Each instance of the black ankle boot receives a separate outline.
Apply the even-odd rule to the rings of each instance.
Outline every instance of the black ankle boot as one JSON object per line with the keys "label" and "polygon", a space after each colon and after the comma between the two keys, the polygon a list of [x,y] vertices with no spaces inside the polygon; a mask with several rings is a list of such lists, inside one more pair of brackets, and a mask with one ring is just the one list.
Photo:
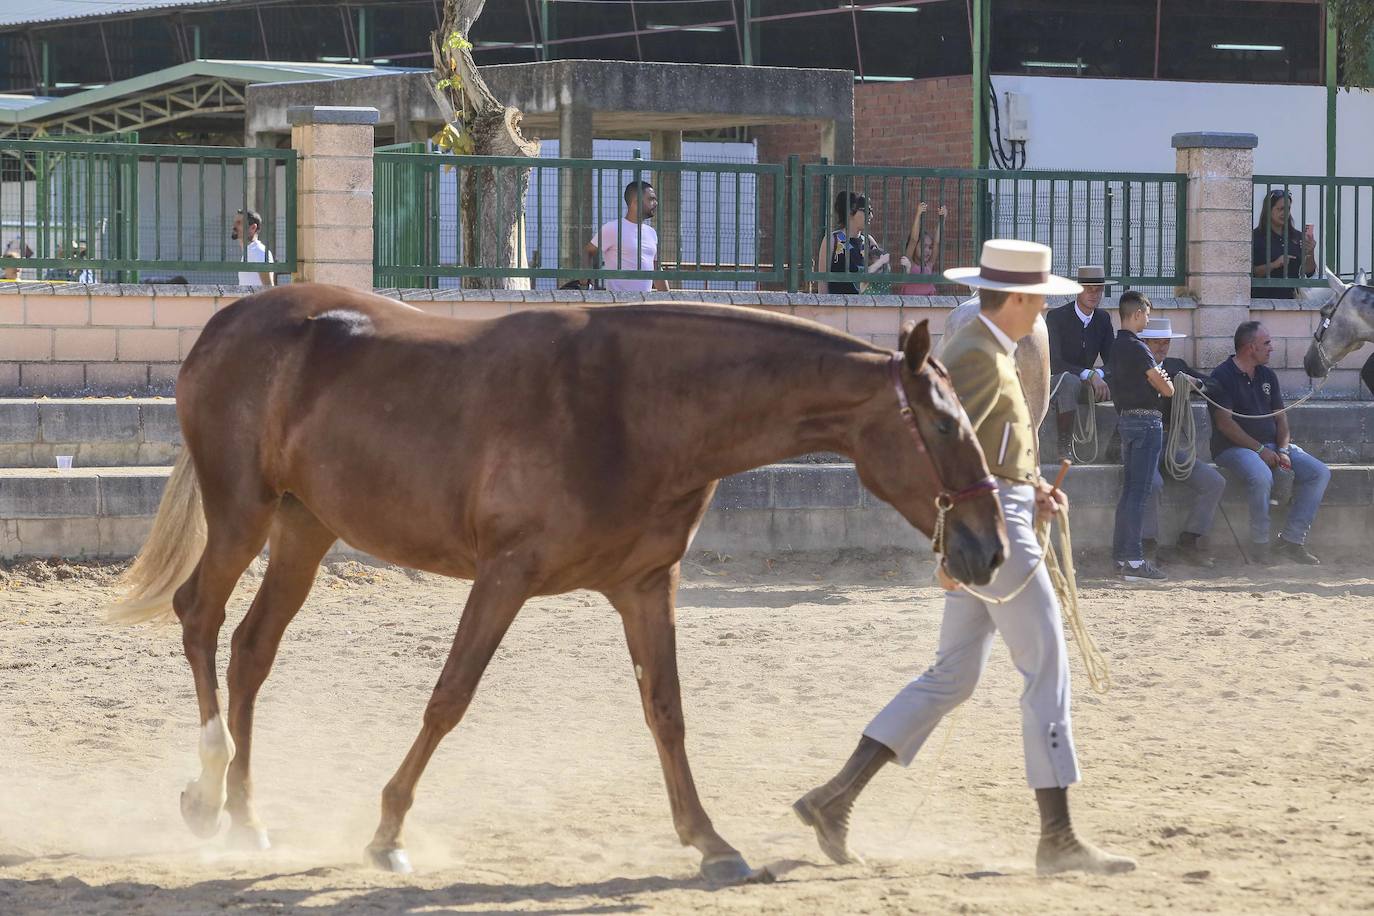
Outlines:
{"label": "black ankle boot", "polygon": [[847,864],[862,861],[847,849],[848,820],[851,809],[863,789],[881,767],[895,758],[895,753],[879,742],[864,735],[851,756],[839,773],[825,784],[813,790],[794,803],[793,808],[803,823],[814,828],[821,850],[837,864]]}

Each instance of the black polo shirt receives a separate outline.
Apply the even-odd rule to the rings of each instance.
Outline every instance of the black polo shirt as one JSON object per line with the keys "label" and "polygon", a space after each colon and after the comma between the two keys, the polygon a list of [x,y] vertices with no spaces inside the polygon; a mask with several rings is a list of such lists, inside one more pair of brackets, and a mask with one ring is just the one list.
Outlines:
{"label": "black polo shirt", "polygon": [[1149,370],[1157,366],[1148,348],[1135,333],[1125,329],[1117,331],[1116,337],[1110,348],[1107,365],[1111,381],[1112,400],[1118,412],[1130,409],[1145,409],[1164,410],[1163,397],[1150,385],[1147,375]]}
{"label": "black polo shirt", "polygon": [[[1256,367],[1253,377],[1246,374],[1235,364],[1233,355],[1214,369],[1210,377],[1208,392],[1218,403],[1235,412],[1252,415],[1266,414],[1281,409],[1284,405],[1278,378],[1274,371],[1263,365]],[[1234,417],[1242,430],[1261,443],[1275,443],[1277,436],[1277,423],[1275,418],[1253,419]],[[1211,450],[1214,458],[1222,451],[1238,446],[1219,431],[1215,418],[1216,407],[1208,406],[1212,416]]]}

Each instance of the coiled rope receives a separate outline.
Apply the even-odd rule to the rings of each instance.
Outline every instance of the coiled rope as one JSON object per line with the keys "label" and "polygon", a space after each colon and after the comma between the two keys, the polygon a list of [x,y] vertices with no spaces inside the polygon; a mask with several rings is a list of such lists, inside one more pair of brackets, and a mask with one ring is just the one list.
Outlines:
{"label": "coiled rope", "polygon": [[1170,416],[1162,463],[1165,471],[1174,479],[1181,481],[1189,478],[1197,462],[1197,434],[1196,421],[1190,406],[1190,395],[1192,390],[1200,390],[1198,382],[1186,373],[1180,372],[1173,377],[1174,391],[1169,410]]}

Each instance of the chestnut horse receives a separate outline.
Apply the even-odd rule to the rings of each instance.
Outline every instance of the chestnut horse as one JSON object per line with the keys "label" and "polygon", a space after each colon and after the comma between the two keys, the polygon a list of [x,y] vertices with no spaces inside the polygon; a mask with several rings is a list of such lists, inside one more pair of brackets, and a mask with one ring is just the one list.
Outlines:
{"label": "chestnut horse", "polygon": [[[177,377],[177,410],[185,442],[143,552],[126,576],[127,592],[111,616],[127,622],[178,617],[199,701],[201,774],[182,795],[182,815],[197,836],[212,836],[226,807],[234,842],[268,845],[252,806],[249,771],[254,703],[286,628],[307,597],[321,561],[337,538],[387,562],[474,581],[449,654],[410,751],[382,793],[381,819],[367,856],[381,868],[409,870],[400,832],[422,771],[441,740],[461,719],[495,650],[521,606],[531,597],[585,589],[602,592],[621,616],[646,718],[657,746],[678,836],[702,854],[701,872],[711,880],[741,880],[751,874],[742,856],[713,829],[689,773],[675,654],[674,601],[681,561],[720,478],[804,452],[833,451],[853,457],[862,482],[928,536],[944,506],[946,554],[953,574],[973,583],[987,582],[1005,554],[1004,526],[982,452],[942,367],[930,357],[926,323],[909,329],[897,354],[813,323],[755,310],[682,303],[525,311],[483,322],[437,317],[377,295],[322,285],[290,285],[241,299],[210,319]],[[222,718],[215,657],[227,596],[266,542],[270,558],[260,589],[232,638],[226,723]]]}

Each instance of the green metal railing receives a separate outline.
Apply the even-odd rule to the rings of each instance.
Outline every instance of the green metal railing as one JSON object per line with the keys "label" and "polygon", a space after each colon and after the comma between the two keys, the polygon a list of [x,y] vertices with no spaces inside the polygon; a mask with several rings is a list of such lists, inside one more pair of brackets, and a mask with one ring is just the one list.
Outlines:
{"label": "green metal railing", "polygon": [[[440,278],[520,278],[562,281],[664,280],[797,290],[809,285],[859,281],[864,292],[929,292],[946,267],[976,263],[982,240],[1001,236],[1042,241],[1055,249],[1055,270],[1069,273],[1081,264],[1101,264],[1114,284],[1169,287],[1184,283],[1186,177],[1170,173],[1086,173],[805,165],[794,156],[784,165],[564,159],[501,159],[431,154],[414,145],[378,150],[375,160],[376,201],[375,274],[379,286],[435,286]],[[886,252],[891,263],[883,272],[863,275],[829,269],[838,225],[832,211],[837,194],[864,194],[870,208],[865,256],[869,264]],[[659,211],[647,225],[658,233],[658,268],[635,270],[635,253],[644,254],[642,229],[620,220],[624,185],[641,178],[654,183]],[[514,231],[512,246],[482,249],[480,233],[505,224],[489,219],[523,194],[525,224]],[[910,271],[901,265],[920,201],[928,205],[920,228],[932,235],[933,261],[922,271],[920,244]],[[592,267],[586,247],[603,230],[615,235],[600,247],[621,247],[630,254],[622,261]],[[459,200],[471,201],[467,222],[460,217]]]}
{"label": "green metal railing", "polygon": [[[1060,171],[1009,171],[978,169],[928,169],[820,164],[804,166],[800,262],[800,280],[821,284],[866,282],[866,292],[901,290],[904,284],[939,284],[945,267],[976,264],[983,240],[999,237],[1036,241],[1054,248],[1054,271],[1071,274],[1080,264],[1102,265],[1110,282],[1127,286],[1176,286],[1185,282],[1186,176],[1170,173],[1099,173]],[[865,264],[873,264],[885,251],[890,259],[885,272],[857,274],[858,264],[846,252],[836,257],[837,199],[847,192],[849,206],[865,202],[868,208]],[[933,257],[923,264],[921,234],[928,234]],[[914,237],[912,265],[908,271],[900,263]],[[928,206],[917,227],[918,205],[924,202]],[[834,263],[849,265],[849,270],[831,271]]]}
{"label": "green metal railing", "polygon": [[273,254],[272,272],[287,273],[296,269],[296,153],[292,150],[157,145],[81,140],[0,140],[0,237],[26,256],[4,264],[35,272],[44,279],[88,278],[92,273],[105,282],[131,282],[151,274],[233,274],[243,268],[243,249],[231,237],[233,219],[238,209],[257,209],[264,221],[259,236]]}
{"label": "green metal railing", "polygon": [[[1328,284],[1321,270],[1324,265],[1344,278],[1353,279],[1360,269],[1374,269],[1374,178],[1357,178],[1269,175],[1255,175],[1254,180],[1254,234],[1252,238],[1252,272],[1257,262],[1269,265],[1292,252],[1298,268],[1277,276],[1252,276],[1251,282],[1258,296],[1268,290],[1290,290],[1297,287],[1323,287]],[[1261,231],[1266,214],[1265,199],[1272,192],[1283,192],[1290,205],[1286,245],[1282,234]],[[1312,236],[1312,274],[1308,275],[1305,253],[1301,240],[1310,227]]]}
{"label": "green metal railing", "polygon": [[[784,284],[787,244],[783,224],[786,178],[782,165],[548,158],[536,159],[445,155],[392,149],[375,153],[376,220],[374,272],[378,285],[436,285],[440,278],[466,278],[473,283],[502,277],[615,285],[617,280],[668,281],[680,284]],[[624,221],[626,185],[638,180],[652,183],[659,204],[652,220],[639,224]],[[525,203],[522,223],[514,227],[509,247],[488,236],[504,229],[521,198]],[[634,267],[650,262],[649,249],[657,236],[656,268]],[[624,256],[607,260],[607,249],[623,250]],[[597,256],[587,251],[593,239],[600,241]],[[469,204],[466,220],[460,210],[464,200]]]}

